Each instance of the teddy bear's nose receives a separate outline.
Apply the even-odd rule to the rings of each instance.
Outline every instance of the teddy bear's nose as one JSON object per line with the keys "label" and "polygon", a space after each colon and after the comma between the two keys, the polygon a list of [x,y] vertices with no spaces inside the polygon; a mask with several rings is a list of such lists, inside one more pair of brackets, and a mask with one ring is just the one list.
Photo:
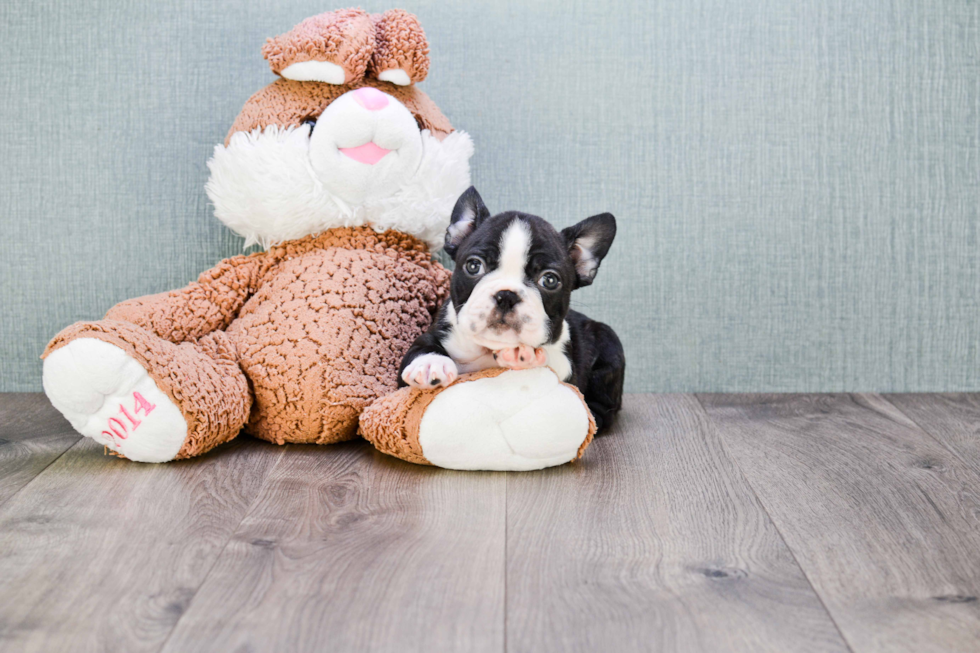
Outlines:
{"label": "teddy bear's nose", "polygon": [[370,111],[376,111],[385,108],[388,104],[388,96],[384,93],[372,87],[364,87],[354,91],[355,99],[361,106]]}

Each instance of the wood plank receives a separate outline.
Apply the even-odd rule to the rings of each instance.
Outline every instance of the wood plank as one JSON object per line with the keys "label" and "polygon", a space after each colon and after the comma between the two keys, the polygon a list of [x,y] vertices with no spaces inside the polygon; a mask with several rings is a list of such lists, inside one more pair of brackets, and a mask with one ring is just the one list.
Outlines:
{"label": "wood plank", "polygon": [[884,397],[924,430],[980,473],[980,393],[949,393],[947,394],[889,394]]}
{"label": "wood plank", "polygon": [[878,395],[776,395],[758,396],[704,395],[701,399],[720,434],[854,651],[976,652],[980,641],[980,482],[979,476]]}
{"label": "wood plank", "polygon": [[526,651],[846,651],[846,644],[749,487],[725,451],[698,402],[691,396],[628,395],[616,431],[595,441],[581,463],[535,473],[508,477],[507,651]]}
{"label": "wood plank", "polygon": [[163,650],[177,652],[228,650],[283,651],[502,651],[503,643],[505,474],[458,472],[413,465],[379,454],[362,441],[325,448],[290,446],[287,457],[274,470],[255,507],[245,519]]}
{"label": "wood plank", "polygon": [[36,393],[0,394],[0,506],[78,441],[80,437],[54,408],[43,394]]}
{"label": "wood plank", "polygon": [[199,459],[156,465],[134,463],[104,455],[102,446],[84,438],[0,508],[0,648],[17,652],[81,650],[156,651],[162,645],[244,515],[283,448],[254,441],[236,441]]}

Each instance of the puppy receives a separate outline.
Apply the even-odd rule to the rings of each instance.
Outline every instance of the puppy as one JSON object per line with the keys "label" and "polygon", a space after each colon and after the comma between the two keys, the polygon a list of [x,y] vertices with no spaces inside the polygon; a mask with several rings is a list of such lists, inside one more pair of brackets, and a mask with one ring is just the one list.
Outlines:
{"label": "puppy", "polygon": [[617,232],[614,217],[609,213],[593,216],[558,233],[548,222],[536,216],[510,211],[491,217],[476,189],[471,187],[457,200],[445,238],[445,249],[457,264],[451,279],[451,294],[427,332],[416,340],[405,355],[399,373],[399,384],[422,388],[450,385],[460,374],[495,367],[522,369],[547,365],[562,379],[581,390],[601,432],[611,425],[621,403],[625,366],[624,350],[612,328],[569,309],[571,291],[591,284]]}

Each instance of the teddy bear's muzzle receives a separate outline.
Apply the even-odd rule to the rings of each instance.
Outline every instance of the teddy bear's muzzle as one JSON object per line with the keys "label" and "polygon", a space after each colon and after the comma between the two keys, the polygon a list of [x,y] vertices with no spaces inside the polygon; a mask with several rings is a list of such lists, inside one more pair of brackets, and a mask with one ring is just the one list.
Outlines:
{"label": "teddy bear's muzzle", "polygon": [[411,112],[395,98],[374,88],[361,88],[347,93],[336,100],[321,114],[310,136],[310,163],[318,178],[325,188],[347,203],[354,205],[390,196],[410,180],[417,170],[423,154],[421,133]]}

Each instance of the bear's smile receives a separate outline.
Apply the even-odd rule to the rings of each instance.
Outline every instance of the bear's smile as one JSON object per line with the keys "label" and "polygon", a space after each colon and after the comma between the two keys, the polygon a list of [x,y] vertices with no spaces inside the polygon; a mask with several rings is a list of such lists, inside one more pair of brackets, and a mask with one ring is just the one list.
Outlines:
{"label": "bear's smile", "polygon": [[360,146],[349,148],[339,148],[339,151],[355,161],[369,165],[373,165],[377,163],[392,150],[383,148],[371,141]]}

